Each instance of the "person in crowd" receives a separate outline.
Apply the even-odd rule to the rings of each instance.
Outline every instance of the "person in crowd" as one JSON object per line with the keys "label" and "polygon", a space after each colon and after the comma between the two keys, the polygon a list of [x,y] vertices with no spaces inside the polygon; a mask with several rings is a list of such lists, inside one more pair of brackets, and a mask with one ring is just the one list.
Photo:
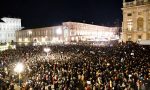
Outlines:
{"label": "person in crowd", "polygon": [[[12,70],[17,62],[23,62],[25,67],[23,72],[21,73],[22,77],[22,90],[79,90],[142,90],[148,90],[150,85],[149,86],[150,78],[150,55],[149,50],[150,52],[150,46],[144,46],[133,43],[130,44],[117,44],[119,45],[109,47],[109,46],[104,47],[100,47],[88,45],[61,45],[39,46],[29,46],[19,47],[15,50],[7,50],[0,53],[0,69],[1,67],[0,76],[0,82],[1,88],[6,88],[10,90],[14,90],[15,84],[18,84],[17,74]],[[43,47],[48,47],[52,50],[48,54],[43,51]]]}

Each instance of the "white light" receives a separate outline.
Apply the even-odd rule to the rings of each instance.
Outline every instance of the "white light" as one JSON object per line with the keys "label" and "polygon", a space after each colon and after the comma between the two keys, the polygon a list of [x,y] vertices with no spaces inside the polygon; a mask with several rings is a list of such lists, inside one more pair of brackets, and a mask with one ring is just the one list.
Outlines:
{"label": "white light", "polygon": [[22,40],[23,39],[19,38],[19,42],[22,42]]}
{"label": "white light", "polygon": [[107,67],[108,66],[111,64],[107,63]]}
{"label": "white light", "polygon": [[16,67],[14,69],[15,72],[19,73],[23,72],[24,68],[24,67],[23,63],[17,63]]}
{"label": "white light", "polygon": [[29,42],[28,38],[25,38],[25,42]]}
{"label": "white light", "polygon": [[46,38],[42,37],[42,42],[45,42],[46,40]]}
{"label": "white light", "polygon": [[56,30],[56,34],[58,34],[58,35],[62,34],[62,30],[63,29],[59,28]]}
{"label": "white light", "polygon": [[133,75],[129,74],[129,78]]}
{"label": "white light", "polygon": [[29,35],[33,34],[32,33],[32,31],[28,31]]}
{"label": "white light", "polygon": [[50,50],[50,48],[44,48],[44,50],[47,54]]}
{"label": "white light", "polygon": [[87,84],[91,84],[91,81],[87,81]]}

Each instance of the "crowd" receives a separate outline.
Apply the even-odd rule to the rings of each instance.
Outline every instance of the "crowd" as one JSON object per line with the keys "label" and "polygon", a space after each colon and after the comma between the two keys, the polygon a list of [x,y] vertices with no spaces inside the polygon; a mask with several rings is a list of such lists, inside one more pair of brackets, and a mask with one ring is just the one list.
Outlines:
{"label": "crowd", "polygon": [[[33,46],[19,47],[15,50],[7,50],[0,53],[0,90],[14,90],[14,86],[17,84],[19,79],[21,79],[21,89],[24,90],[150,90],[150,46],[144,46],[132,43],[128,44],[119,44],[115,46],[100,47],[84,45],[64,45],[42,46]],[[18,78],[18,74],[14,72],[13,67],[14,69],[16,62],[20,62],[24,63],[24,70],[21,74],[21,78]],[[47,54],[43,50],[44,47],[48,47],[52,50]]]}

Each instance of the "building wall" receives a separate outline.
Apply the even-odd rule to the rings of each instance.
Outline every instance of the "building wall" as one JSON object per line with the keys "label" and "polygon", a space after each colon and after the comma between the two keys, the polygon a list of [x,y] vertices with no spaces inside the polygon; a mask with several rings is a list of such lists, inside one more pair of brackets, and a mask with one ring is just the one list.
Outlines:
{"label": "building wall", "polygon": [[69,42],[73,41],[78,42],[82,41],[80,42],[85,41],[93,41],[97,40],[99,41],[103,39],[111,40],[109,39],[114,38],[115,38],[116,33],[117,35],[118,29],[117,27],[108,27],[95,25],[82,23],[72,22],[66,22],[62,24],[64,25],[62,26],[68,27],[69,33],[69,40],[68,40]]}
{"label": "building wall", "polygon": [[14,43],[16,40],[15,31],[20,30],[22,29],[21,24],[21,19],[15,18],[7,18],[5,17],[0,19],[4,22],[0,22],[0,42],[2,43],[7,42],[11,42],[13,39]]}
{"label": "building wall", "polygon": [[[75,22],[65,22],[60,26],[55,26],[42,28],[32,29],[18,31],[16,32],[16,36],[17,42],[23,43],[22,42],[26,43],[29,42],[34,42],[34,41],[43,43],[47,42],[54,43],[76,42],[80,42],[94,40],[92,41],[97,40],[108,39],[110,40],[112,38],[116,38],[116,34],[118,33],[118,28],[116,27],[107,27],[95,25],[88,24]],[[30,31],[30,35],[29,33]]]}
{"label": "building wall", "polygon": [[34,29],[30,29],[18,31],[16,31],[16,38],[17,42],[22,43],[37,42],[45,43],[46,42],[52,42],[50,41],[55,42],[53,41],[58,42],[62,41],[63,37],[62,33],[63,34],[64,33],[60,30],[62,30],[62,27],[60,26],[54,26],[52,27],[38,28]]}
{"label": "building wall", "polygon": [[125,2],[125,0],[124,0],[123,5],[122,12],[123,10],[123,15],[122,30],[122,41],[127,42],[125,41],[130,41],[137,42],[143,40],[150,40],[150,37],[148,36],[150,32],[150,1],[146,0],[137,0],[129,2]]}

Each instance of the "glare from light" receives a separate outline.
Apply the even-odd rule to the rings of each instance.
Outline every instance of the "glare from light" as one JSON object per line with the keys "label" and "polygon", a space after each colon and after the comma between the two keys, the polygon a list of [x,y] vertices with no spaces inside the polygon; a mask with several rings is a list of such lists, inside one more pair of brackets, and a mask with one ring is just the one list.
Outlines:
{"label": "glare from light", "polygon": [[111,63],[107,63],[107,66],[111,65],[109,64]]}
{"label": "glare from light", "polygon": [[23,39],[19,38],[19,42],[22,42],[22,40]]}
{"label": "glare from light", "polygon": [[21,62],[17,63],[17,64],[14,69],[15,72],[19,73],[23,72],[24,68],[24,67],[23,63],[19,63]]}
{"label": "glare from light", "polygon": [[50,53],[50,48],[44,48],[44,52],[48,53],[49,51]]}
{"label": "glare from light", "polygon": [[46,40],[46,38],[42,37],[42,42],[45,42]]}
{"label": "glare from light", "polygon": [[25,38],[25,42],[29,42],[28,38]]}
{"label": "glare from light", "polygon": [[62,34],[62,30],[63,29],[59,28],[56,30],[56,34],[58,34],[58,35]]}
{"label": "glare from light", "polygon": [[32,31],[28,31],[29,35],[33,34],[32,33]]}
{"label": "glare from light", "polygon": [[129,78],[133,75],[129,74]]}
{"label": "glare from light", "polygon": [[87,81],[88,86],[90,83],[91,85],[91,81]]}

